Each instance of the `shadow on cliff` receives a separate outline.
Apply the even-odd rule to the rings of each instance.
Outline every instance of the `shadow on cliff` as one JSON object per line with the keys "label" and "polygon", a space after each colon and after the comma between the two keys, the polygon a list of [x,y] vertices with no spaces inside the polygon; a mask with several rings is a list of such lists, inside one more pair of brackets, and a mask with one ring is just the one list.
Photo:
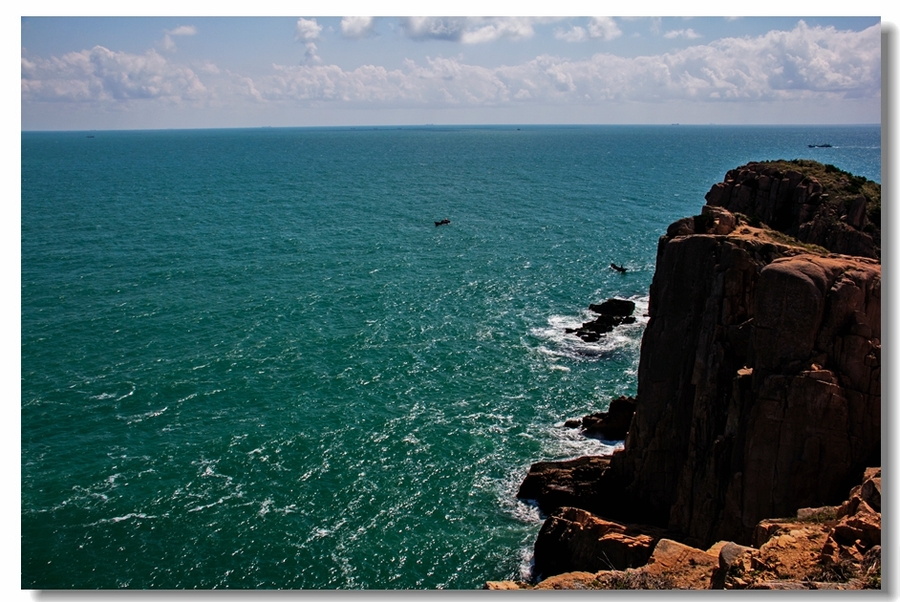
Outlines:
{"label": "shadow on cliff", "polygon": [[[565,463],[535,463],[518,496],[536,499],[545,514],[576,509],[625,523],[619,539],[639,533],[670,537],[703,549],[722,539],[749,545],[760,520],[794,515],[798,509],[840,503],[868,466],[880,466],[881,434],[881,186],[838,169],[809,161],[751,163],[731,171],[709,191],[701,214],[674,222],[659,240],[655,273],[650,290],[649,319],[641,343],[637,401],[623,450],[608,458],[582,458]],[[624,566],[635,566],[641,559],[629,557]],[[593,530],[610,528],[587,520]],[[646,525],[632,533],[628,523]]]}

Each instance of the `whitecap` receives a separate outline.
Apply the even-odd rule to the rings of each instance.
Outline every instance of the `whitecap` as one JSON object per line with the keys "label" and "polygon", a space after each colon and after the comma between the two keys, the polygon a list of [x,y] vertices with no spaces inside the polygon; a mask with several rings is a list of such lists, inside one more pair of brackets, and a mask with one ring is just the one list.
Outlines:
{"label": "whitecap", "polygon": [[167,411],[168,407],[167,406],[159,410],[153,410],[145,413],[132,416],[128,417],[117,416],[117,418],[121,420],[125,420],[127,425],[139,423],[146,419],[160,416]]}
{"label": "whitecap", "polygon": [[122,395],[115,400],[119,401],[133,395],[136,389],[136,385],[132,383],[129,383],[131,387],[130,391],[129,392]]}
{"label": "whitecap", "polygon": [[149,519],[156,518],[155,516],[143,514],[144,513],[129,513],[129,514],[122,516],[110,518],[109,521],[115,523],[127,520],[136,518],[141,519]]}
{"label": "whitecap", "polygon": [[[557,359],[580,360],[591,360],[600,359],[630,348],[638,351],[643,330],[649,320],[646,315],[649,302],[648,296],[636,296],[628,298],[635,303],[634,322],[630,324],[621,324],[595,342],[585,342],[573,332],[565,331],[577,329],[584,323],[595,319],[596,315],[587,308],[576,315],[552,315],[548,317],[546,326],[533,328],[530,333],[542,342],[534,348],[537,352],[550,358],[551,362],[548,366],[552,370],[560,370],[561,364],[552,363]],[[595,293],[596,298],[604,295]]]}
{"label": "whitecap", "polygon": [[534,562],[534,554],[532,545],[520,549],[520,561],[518,573],[521,580],[527,582],[533,578]]}

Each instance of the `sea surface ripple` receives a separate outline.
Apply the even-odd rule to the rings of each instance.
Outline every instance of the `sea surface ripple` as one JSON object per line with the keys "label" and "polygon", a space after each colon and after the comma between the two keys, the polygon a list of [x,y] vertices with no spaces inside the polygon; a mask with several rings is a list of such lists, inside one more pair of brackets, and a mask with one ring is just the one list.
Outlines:
{"label": "sea surface ripple", "polygon": [[[485,580],[525,577],[540,519],[536,510],[513,497],[531,462],[613,451],[621,442],[586,439],[562,425],[566,419],[605,409],[611,397],[635,393],[637,362],[658,238],[676,218],[698,213],[706,191],[730,169],[751,160],[811,157],[880,181],[879,127],[833,128],[639,127],[522,127],[215,130],[22,134],[21,546],[22,588],[480,588]],[[590,345],[564,331],[590,318],[587,305],[616,296],[635,300],[639,320]],[[607,268],[611,261],[628,266],[624,276]],[[833,148],[808,149],[826,139]]]}

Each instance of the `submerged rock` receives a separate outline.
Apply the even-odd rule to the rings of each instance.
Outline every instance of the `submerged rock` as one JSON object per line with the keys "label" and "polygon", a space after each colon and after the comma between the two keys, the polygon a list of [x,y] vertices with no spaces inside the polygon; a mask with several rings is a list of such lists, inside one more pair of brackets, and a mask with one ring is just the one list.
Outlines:
{"label": "submerged rock", "polygon": [[630,324],[635,322],[636,318],[632,316],[635,306],[633,301],[623,299],[611,298],[600,304],[591,304],[588,309],[600,315],[595,319],[584,323],[578,328],[567,328],[565,333],[575,334],[585,342],[595,342],[601,339],[601,335],[611,332],[614,328],[622,324]]}

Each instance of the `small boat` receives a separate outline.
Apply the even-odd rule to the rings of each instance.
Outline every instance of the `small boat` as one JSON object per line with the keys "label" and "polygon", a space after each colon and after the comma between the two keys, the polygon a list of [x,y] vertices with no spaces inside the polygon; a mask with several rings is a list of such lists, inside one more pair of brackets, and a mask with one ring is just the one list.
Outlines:
{"label": "small boat", "polygon": [[811,148],[832,148],[832,146],[833,145],[825,143],[827,144],[809,144],[808,147]]}
{"label": "small boat", "polygon": [[610,268],[615,270],[621,273],[626,273],[628,269],[623,266],[619,266],[614,263],[610,263]]}
{"label": "small boat", "polygon": [[451,223],[449,219],[445,218],[440,221],[436,221],[434,222],[436,227],[438,226],[450,224]]}

